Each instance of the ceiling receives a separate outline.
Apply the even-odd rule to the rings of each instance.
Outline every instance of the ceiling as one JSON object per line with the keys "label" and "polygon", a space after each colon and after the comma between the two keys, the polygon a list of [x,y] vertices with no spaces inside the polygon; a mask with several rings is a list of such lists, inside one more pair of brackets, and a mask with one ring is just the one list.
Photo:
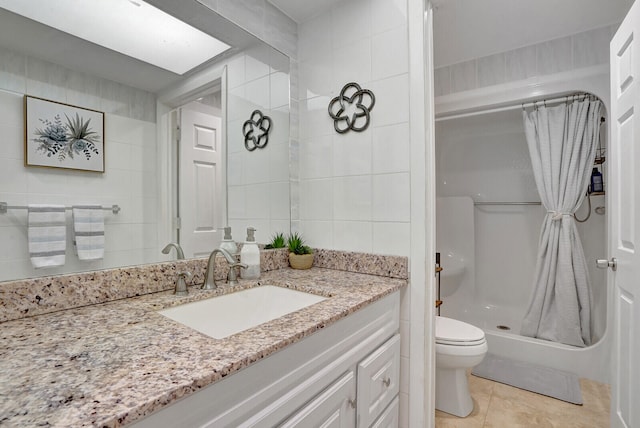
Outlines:
{"label": "ceiling", "polygon": [[434,62],[436,67],[443,66],[506,51],[604,26],[621,22],[634,0],[541,0],[532,1],[518,0],[434,0]]}
{"label": "ceiling", "polygon": [[[620,22],[632,4],[634,0],[480,0],[432,0],[434,7],[434,60],[436,67],[448,65],[545,41]],[[337,4],[339,0],[268,0],[299,24],[307,21]]]}

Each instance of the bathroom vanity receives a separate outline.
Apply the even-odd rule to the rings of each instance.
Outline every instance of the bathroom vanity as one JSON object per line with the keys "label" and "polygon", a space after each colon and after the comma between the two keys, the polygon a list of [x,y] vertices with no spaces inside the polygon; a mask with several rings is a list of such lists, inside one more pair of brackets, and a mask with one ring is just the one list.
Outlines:
{"label": "bathroom vanity", "polygon": [[160,310],[234,291],[226,288],[211,291],[191,290],[189,296],[177,297],[167,291],[3,322],[0,340],[0,394],[11,399],[0,403],[1,421],[12,426],[119,426],[135,422],[138,427],[181,426],[310,426],[315,421],[334,421],[345,427],[397,426],[400,351],[399,322],[399,292],[406,284],[407,280],[313,267],[307,271],[280,269],[264,273],[259,281],[240,281],[239,289],[269,284],[325,296],[323,301],[222,339],[214,339],[159,314]]}

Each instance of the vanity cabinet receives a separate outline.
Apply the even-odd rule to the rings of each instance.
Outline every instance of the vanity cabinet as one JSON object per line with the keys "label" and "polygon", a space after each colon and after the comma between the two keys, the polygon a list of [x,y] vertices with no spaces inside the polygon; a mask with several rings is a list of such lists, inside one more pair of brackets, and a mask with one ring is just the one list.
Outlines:
{"label": "vanity cabinet", "polygon": [[280,426],[284,428],[332,427],[339,428],[352,428],[356,419],[356,378],[353,371],[349,371],[341,377],[317,397],[298,411],[283,424]]}
{"label": "vanity cabinet", "polygon": [[399,292],[395,292],[379,300],[250,366],[154,413],[133,425],[139,428],[179,427],[309,427],[316,426],[339,427],[396,427],[398,418],[397,400],[399,383]]}
{"label": "vanity cabinet", "polygon": [[369,428],[389,405],[399,393],[400,359],[400,335],[395,335],[358,364],[357,375],[357,396],[358,428]]}

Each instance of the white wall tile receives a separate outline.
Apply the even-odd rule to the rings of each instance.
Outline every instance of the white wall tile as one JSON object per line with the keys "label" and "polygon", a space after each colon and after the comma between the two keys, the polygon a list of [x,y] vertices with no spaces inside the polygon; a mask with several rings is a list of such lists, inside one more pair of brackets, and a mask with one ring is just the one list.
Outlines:
{"label": "white wall tile", "polygon": [[301,220],[332,220],[334,216],[333,209],[334,205],[333,188],[333,179],[319,179],[317,180],[302,180],[300,184],[300,216]]}
{"label": "white wall tile", "polygon": [[255,218],[266,218],[271,209],[270,198],[270,183],[257,183],[246,187],[245,198],[246,196],[246,217]]}
{"label": "white wall tile", "polygon": [[579,68],[602,64],[608,64],[609,60],[609,45],[611,38],[610,27],[603,27],[572,36],[573,50],[573,68]]}
{"label": "white wall tile", "polygon": [[332,93],[334,83],[332,57],[328,54],[319,54],[299,63],[299,89],[298,98],[302,100]]}
{"label": "white wall tile", "polygon": [[403,26],[386,32],[375,35],[372,40],[372,79],[377,80],[408,72],[408,47],[406,46],[407,34],[407,28]]}
{"label": "white wall tile", "polygon": [[326,12],[315,17],[299,26],[298,31],[298,59],[301,63],[316,56],[324,56],[329,55],[332,50],[333,31],[326,31],[332,27],[332,21],[331,12]]}
{"label": "white wall tile", "polygon": [[0,88],[6,90],[21,93],[27,93],[26,86],[27,81],[26,76],[26,57],[22,54],[14,52],[4,48],[0,48]]}
{"label": "white wall tile", "polygon": [[300,165],[299,170],[300,174],[300,178],[306,179],[315,178],[324,178],[332,176],[333,148],[332,137],[329,135],[324,135],[307,140],[300,143]]}
{"label": "white wall tile", "polygon": [[396,174],[385,174],[373,176],[373,221],[379,221],[406,222],[410,221],[410,182],[409,173],[398,173]]}
{"label": "white wall tile", "polygon": [[370,39],[366,38],[351,42],[340,43],[332,52],[333,68],[333,77],[326,93],[333,93],[337,95],[345,84],[355,81],[361,83],[371,81],[372,71],[372,44]]}
{"label": "white wall tile", "polygon": [[[404,0],[371,0],[372,16],[372,27],[374,35],[402,26],[406,26],[407,20],[407,2]],[[407,43],[405,40],[403,44]]]}
{"label": "white wall tile", "polygon": [[409,123],[406,122],[387,126],[373,128],[372,137],[372,171],[374,174],[409,171],[410,163],[410,144]]}
{"label": "white wall tile", "polygon": [[338,220],[371,221],[372,208],[372,185],[371,176],[367,175],[365,176],[339,177],[334,179],[333,194],[334,214],[333,219]]}
{"label": "white wall tile", "polygon": [[303,141],[316,137],[324,135],[331,135],[334,131],[332,118],[328,115],[328,105],[331,99],[326,96],[321,96],[301,101],[300,104],[300,140]]}
{"label": "white wall tile", "polygon": [[333,221],[314,221],[302,220],[300,223],[300,232],[309,246],[316,248],[334,248],[333,243]]}
{"label": "white wall tile", "polygon": [[352,0],[347,2],[340,2],[337,7],[332,8],[332,21],[333,45],[334,49],[341,44],[354,42],[357,40],[371,37],[372,33],[371,19],[371,4],[370,0]]}
{"label": "white wall tile", "polygon": [[66,101],[66,89],[69,70],[61,66],[36,59],[31,57],[27,57],[26,73],[27,81],[26,93],[30,95],[65,103]]}
{"label": "white wall tile", "polygon": [[373,242],[372,251],[378,254],[408,256],[410,255],[410,223],[406,222],[402,223],[398,222],[373,222]]}
{"label": "white wall tile", "polygon": [[448,95],[451,91],[451,86],[450,67],[446,66],[434,70],[434,96]]}
{"label": "white wall tile", "polygon": [[267,149],[268,157],[269,178],[270,182],[289,181],[289,164],[288,151],[289,147],[287,143],[272,143],[270,142]]}
{"label": "white wall tile", "polygon": [[246,82],[245,73],[245,57],[243,53],[234,57],[227,62],[227,83],[229,89],[234,89],[242,85]]}
{"label": "white wall tile", "polygon": [[245,195],[247,186],[228,186],[228,215],[229,219],[239,219],[244,218],[247,212],[246,205],[246,199]]}
{"label": "white wall tile", "polygon": [[0,134],[3,138],[0,138],[0,158],[9,159],[15,159],[23,161],[24,157],[24,126],[19,124],[0,124]]}
{"label": "white wall tile", "polygon": [[270,108],[273,109],[285,106],[288,110],[290,96],[289,89],[289,74],[285,72],[275,72],[270,75]]}
{"label": "white wall tile", "polygon": [[537,75],[537,66],[536,47],[535,46],[529,46],[514,50],[505,53],[505,80],[508,81],[522,80]]}
{"label": "white wall tile", "polygon": [[459,92],[474,89],[477,87],[476,74],[476,60],[472,60],[461,63],[451,65],[451,92]]}
{"label": "white wall tile", "polygon": [[556,73],[569,70],[572,68],[572,37],[565,37],[538,44],[536,45],[537,53],[537,72],[541,75]]}
{"label": "white wall tile", "polygon": [[22,126],[24,121],[23,114],[24,99],[22,95],[0,90],[0,124],[14,126]]}
{"label": "white wall tile", "polygon": [[333,248],[338,250],[362,252],[371,252],[372,248],[372,223],[367,221],[363,222],[355,221],[335,221],[333,225]]}
{"label": "white wall tile", "polygon": [[480,58],[477,61],[477,83],[478,87],[482,87],[505,83],[505,55],[503,52],[498,54]]}
{"label": "white wall tile", "polygon": [[376,127],[400,123],[409,121],[409,107],[408,98],[409,92],[408,75],[404,74],[370,83],[369,89],[374,93],[376,100],[374,107],[371,112],[371,122],[370,126]]}
{"label": "white wall tile", "polygon": [[270,73],[270,69],[268,52],[269,51],[261,48],[248,50],[245,55],[245,81],[249,82],[262,77],[268,76]]}
{"label": "white wall tile", "polygon": [[269,201],[270,205],[270,219],[275,219],[288,220],[290,217],[290,203],[289,182],[285,180],[284,182],[270,183],[269,193],[270,197]]}
{"label": "white wall tile", "polygon": [[247,151],[244,155],[244,176],[246,184],[259,183],[265,181],[265,178],[269,177],[270,172],[269,159],[269,145],[263,149],[259,149],[249,152]]}
{"label": "white wall tile", "polygon": [[269,76],[265,76],[258,79],[251,81],[246,84],[245,94],[246,100],[251,104],[251,111],[248,112],[247,119],[254,109],[266,110],[270,104],[270,81]]}
{"label": "white wall tile", "polygon": [[331,163],[333,166],[333,177],[343,176],[371,174],[372,166],[372,154],[371,143],[372,133],[370,129],[359,133],[352,132],[348,135],[344,134],[334,134],[333,139],[333,156]]}

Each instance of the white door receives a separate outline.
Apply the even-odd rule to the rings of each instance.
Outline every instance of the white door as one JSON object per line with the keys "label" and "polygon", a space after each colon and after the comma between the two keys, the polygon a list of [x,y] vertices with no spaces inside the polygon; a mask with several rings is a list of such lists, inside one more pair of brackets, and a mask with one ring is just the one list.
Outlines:
{"label": "white door", "polygon": [[223,222],[224,199],[222,181],[222,158],[221,118],[195,109],[195,105],[190,104],[180,109],[179,165],[178,192],[180,225],[179,232],[179,240],[186,257],[196,257],[209,255],[211,251],[219,246],[221,241],[221,229]]}
{"label": "white door", "polygon": [[640,270],[640,241],[638,237],[640,230],[640,175],[636,166],[640,167],[640,117],[636,118],[636,109],[640,113],[640,2],[634,4],[611,42],[610,53],[611,79],[611,134],[609,175],[610,215],[610,227],[609,240],[610,256],[617,260],[617,269],[609,272],[609,283],[613,285],[614,338],[612,384],[611,427],[640,427],[640,301]]}

